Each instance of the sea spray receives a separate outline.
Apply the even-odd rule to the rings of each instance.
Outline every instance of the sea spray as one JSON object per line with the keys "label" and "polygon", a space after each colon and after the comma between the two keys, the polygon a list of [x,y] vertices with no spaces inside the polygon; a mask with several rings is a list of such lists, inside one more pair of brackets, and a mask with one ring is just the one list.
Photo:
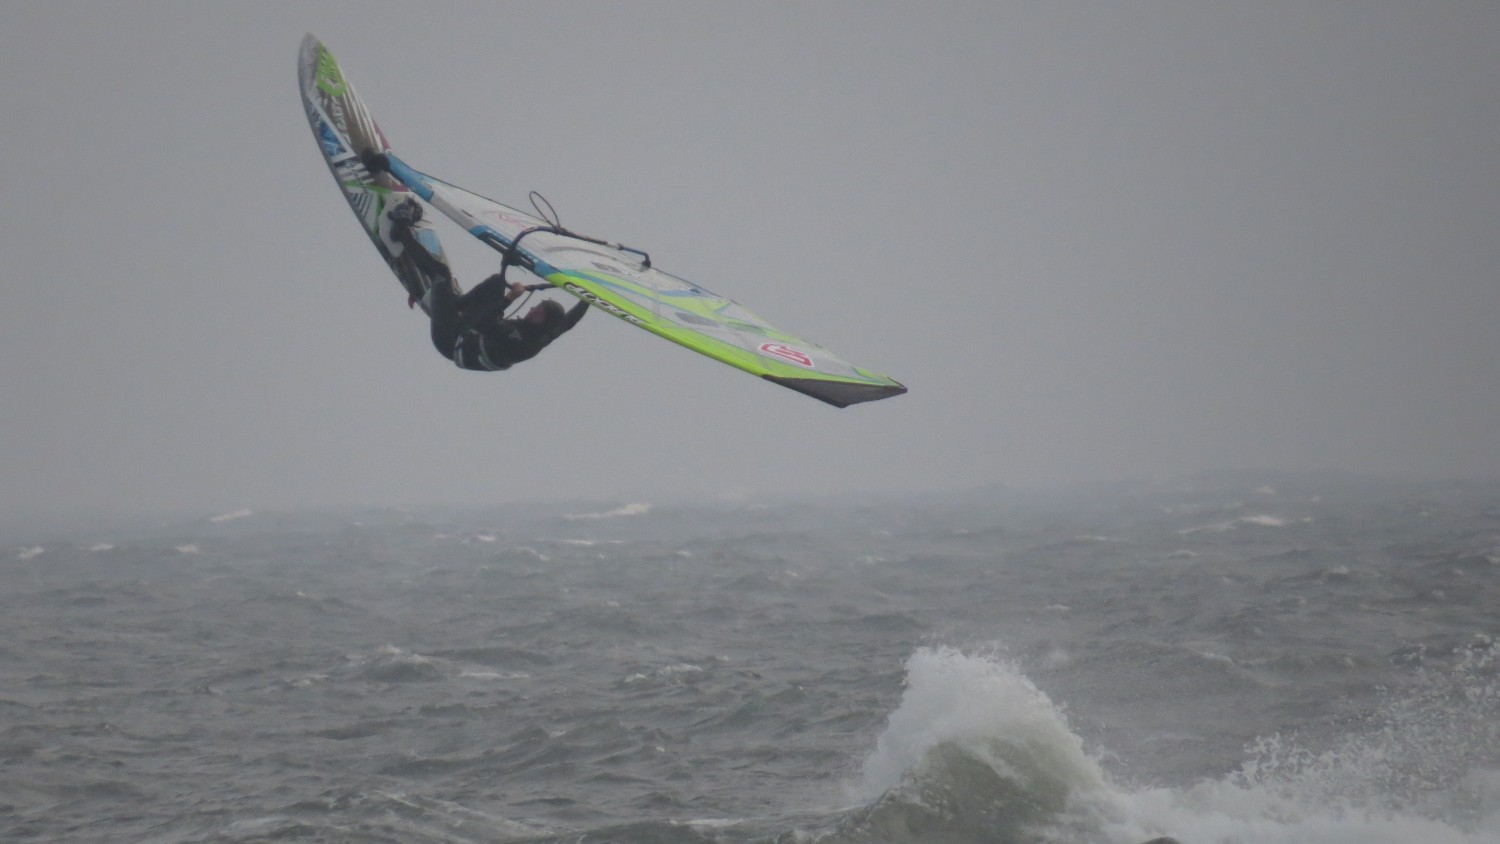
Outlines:
{"label": "sea spray", "polygon": [[1014,666],[1007,661],[942,647],[919,649],[908,661],[904,694],[863,767],[863,776],[850,795],[867,806],[846,816],[829,841],[852,842],[1034,842],[1061,817],[1076,794],[1104,788],[1103,771],[1083,750],[1083,741],[1069,729],[1063,713]]}
{"label": "sea spray", "polygon": [[1450,665],[1441,668],[1426,663],[1419,668],[1412,683],[1399,691],[1385,690],[1382,705],[1329,749],[1305,748],[1294,736],[1275,735],[1258,739],[1235,779],[1241,786],[1267,790],[1285,798],[1339,808],[1348,813],[1418,814],[1482,825],[1495,808],[1492,777],[1487,773],[1500,767],[1500,681],[1495,680],[1495,644],[1490,637],[1481,635],[1456,651]]}
{"label": "sea spray", "polygon": [[1218,842],[1225,844],[1485,844],[1500,840],[1500,683],[1495,676],[1495,645],[1488,636],[1478,636],[1444,668],[1422,667],[1406,688],[1386,691],[1383,704],[1335,740],[1318,747],[1290,733],[1258,737],[1247,749],[1248,759],[1230,776],[1180,789],[1155,789],[1114,795],[1110,812],[1115,820],[1102,826],[1110,843],[1136,841],[1144,830],[1165,829],[1184,842]]}
{"label": "sea spray", "polygon": [[[1013,748],[1012,757],[1022,753],[1036,760],[1039,770],[1075,788],[1098,788],[1102,783],[1102,772],[1083,750],[1083,741],[1069,729],[1064,713],[1015,666],[1003,660],[965,653],[949,647],[921,648],[907,661],[907,677],[902,700],[863,766],[863,780],[856,796],[869,799],[896,787],[920,769],[932,750],[940,746],[957,746],[984,759],[993,757],[998,745]],[[1008,763],[996,757],[995,762],[1002,770]]]}

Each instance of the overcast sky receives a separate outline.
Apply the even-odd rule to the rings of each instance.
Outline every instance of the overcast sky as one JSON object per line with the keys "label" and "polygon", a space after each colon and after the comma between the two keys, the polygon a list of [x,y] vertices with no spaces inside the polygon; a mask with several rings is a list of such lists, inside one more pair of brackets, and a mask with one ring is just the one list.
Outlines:
{"label": "overcast sky", "polygon": [[[1318,468],[1422,476],[1500,475],[1500,5],[1494,2],[704,3],[48,2],[0,2],[0,248],[8,297],[0,313],[0,506],[9,516],[166,507],[184,510],[571,499],[646,501],[1170,477],[1212,468]],[[648,248],[658,266],[736,299],[778,326],[909,385],[908,395],[840,411],[694,354],[597,312],[536,359],[503,374],[461,372],[431,349],[425,324],[356,225],[314,145],[297,96],[295,58],[306,31],[330,46],[399,153],[413,165],[514,205],[541,190],[571,229]],[[498,267],[493,255],[446,222],[439,231],[469,285]]]}

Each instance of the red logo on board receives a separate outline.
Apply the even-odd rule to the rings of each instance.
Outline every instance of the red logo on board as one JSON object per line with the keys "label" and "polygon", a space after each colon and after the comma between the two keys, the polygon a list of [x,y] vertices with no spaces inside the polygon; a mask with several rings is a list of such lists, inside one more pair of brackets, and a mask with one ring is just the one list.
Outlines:
{"label": "red logo on board", "polygon": [[813,368],[814,364],[812,360],[806,353],[779,343],[764,343],[759,347],[761,351],[781,358],[797,365],[808,368]]}

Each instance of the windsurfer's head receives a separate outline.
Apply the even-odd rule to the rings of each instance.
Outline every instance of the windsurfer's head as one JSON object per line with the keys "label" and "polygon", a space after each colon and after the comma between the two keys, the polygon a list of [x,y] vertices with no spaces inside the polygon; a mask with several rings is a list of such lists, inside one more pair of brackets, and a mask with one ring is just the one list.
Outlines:
{"label": "windsurfer's head", "polygon": [[525,321],[538,325],[549,326],[559,324],[565,316],[563,307],[557,302],[552,300],[545,300],[530,309],[524,317]]}

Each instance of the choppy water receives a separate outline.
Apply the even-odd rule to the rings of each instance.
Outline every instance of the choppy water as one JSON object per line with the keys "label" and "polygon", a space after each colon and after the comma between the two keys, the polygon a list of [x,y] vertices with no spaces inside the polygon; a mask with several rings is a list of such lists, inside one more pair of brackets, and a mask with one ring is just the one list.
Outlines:
{"label": "choppy water", "polygon": [[650,507],[647,503],[343,514],[243,512],[165,525],[0,536],[0,840],[7,842],[516,842],[1089,842],[1133,844],[1161,834],[1198,842],[1493,842],[1500,839],[1500,690],[1493,637],[1500,635],[1500,485],[1357,484],[1329,478],[1224,478],[1181,487],[1044,495],[1000,491],[902,500]]}

